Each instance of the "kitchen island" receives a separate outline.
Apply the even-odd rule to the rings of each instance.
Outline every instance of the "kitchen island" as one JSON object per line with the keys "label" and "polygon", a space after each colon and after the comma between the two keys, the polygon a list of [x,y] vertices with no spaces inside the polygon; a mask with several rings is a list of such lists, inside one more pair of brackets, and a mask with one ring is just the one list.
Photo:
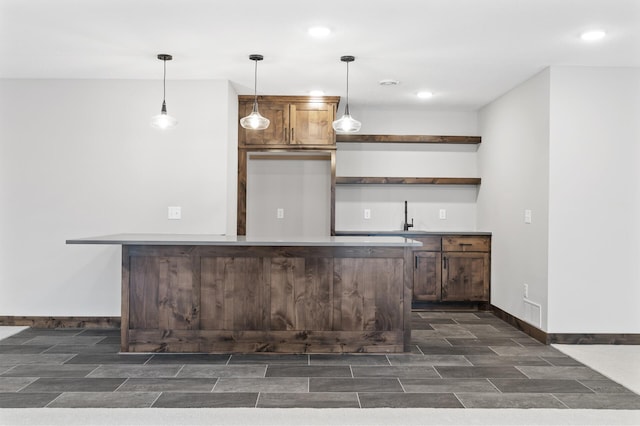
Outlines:
{"label": "kitchen island", "polygon": [[280,240],[239,236],[155,234],[117,234],[105,236],[67,240],[67,244],[114,244],[122,246],[121,351],[126,352],[268,352],[302,353],[315,352],[409,352],[411,325],[412,249],[421,246],[420,242],[400,237],[326,237]]}

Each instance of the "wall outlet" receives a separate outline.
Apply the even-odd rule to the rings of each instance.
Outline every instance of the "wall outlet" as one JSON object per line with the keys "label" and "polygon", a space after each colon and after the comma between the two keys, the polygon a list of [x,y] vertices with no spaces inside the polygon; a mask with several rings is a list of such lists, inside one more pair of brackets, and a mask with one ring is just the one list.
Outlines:
{"label": "wall outlet", "polygon": [[168,219],[173,220],[180,220],[181,218],[181,207],[179,206],[169,206],[168,209]]}
{"label": "wall outlet", "polygon": [[524,283],[523,288],[523,296],[524,298],[528,298],[529,296],[529,291],[528,284],[526,283]]}
{"label": "wall outlet", "polygon": [[447,215],[446,214],[446,209],[439,209],[439,219],[443,220],[446,219]]}
{"label": "wall outlet", "polygon": [[364,219],[367,220],[371,219],[371,210],[367,208],[365,210],[364,208],[363,215]]}
{"label": "wall outlet", "polygon": [[284,219],[284,209],[282,208],[277,208],[277,212],[276,217],[278,219]]}
{"label": "wall outlet", "polygon": [[532,222],[532,211],[529,209],[525,209],[524,212],[524,223],[529,224],[533,223]]}

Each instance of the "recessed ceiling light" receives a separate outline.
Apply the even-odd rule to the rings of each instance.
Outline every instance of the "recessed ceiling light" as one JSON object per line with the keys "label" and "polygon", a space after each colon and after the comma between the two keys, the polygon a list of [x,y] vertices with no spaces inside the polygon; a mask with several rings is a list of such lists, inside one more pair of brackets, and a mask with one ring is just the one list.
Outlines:
{"label": "recessed ceiling light", "polygon": [[606,32],[602,30],[591,30],[593,31],[588,31],[581,34],[581,39],[585,41],[597,41],[602,39],[606,36]]}
{"label": "recessed ceiling light", "polygon": [[429,91],[422,91],[417,93],[417,96],[422,99],[428,99],[433,97],[433,93]]}
{"label": "recessed ceiling light", "polygon": [[315,37],[319,38],[328,36],[331,32],[331,31],[328,27],[318,26],[313,26],[308,29],[308,33],[313,37]]}
{"label": "recessed ceiling light", "polygon": [[379,81],[379,85],[384,86],[392,86],[397,85],[401,82],[400,81],[393,79],[384,79]]}
{"label": "recessed ceiling light", "polygon": [[325,94],[325,92],[321,90],[311,90],[309,93],[310,96],[324,96]]}

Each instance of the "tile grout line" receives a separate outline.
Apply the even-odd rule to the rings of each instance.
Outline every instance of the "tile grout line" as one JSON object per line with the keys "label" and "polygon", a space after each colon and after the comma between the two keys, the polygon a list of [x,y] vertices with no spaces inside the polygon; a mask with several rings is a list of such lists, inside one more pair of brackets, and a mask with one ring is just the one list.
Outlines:
{"label": "tile grout line", "polygon": [[407,393],[407,392],[402,383],[399,377],[396,377],[396,379],[400,385],[400,386],[402,389],[403,393]]}
{"label": "tile grout line", "polygon": [[553,393],[549,393],[549,395],[550,395],[557,400],[568,409],[571,409],[571,407],[570,407],[561,400],[554,394]]}
{"label": "tile grout line", "polygon": [[34,380],[15,391],[17,393],[21,392],[21,391],[30,385],[34,383],[41,378],[39,377],[34,377]]}
{"label": "tile grout line", "polygon": [[[531,377],[519,368],[520,366],[514,365],[516,366],[513,366],[514,368],[527,377],[527,379],[534,379]],[[544,367],[547,368],[549,367]]]}
{"label": "tile grout line", "polygon": [[44,406],[44,408],[47,408],[54,402],[64,394],[66,392],[61,392],[61,393],[57,395],[57,396]]}
{"label": "tile grout line", "polygon": [[512,341],[521,347],[525,348],[524,347],[526,346],[518,342],[513,338],[510,338],[508,339]]}
{"label": "tile grout line", "polygon": [[484,379],[487,380],[499,393],[500,394],[505,394],[490,380],[492,379],[486,378]]}
{"label": "tile grout line", "polygon": [[180,372],[185,368],[186,364],[182,364],[180,368],[178,370],[174,375],[174,376],[172,377],[177,378]]}
{"label": "tile grout line", "polygon": [[444,380],[444,378],[439,372],[433,364],[431,367],[436,373],[439,377],[439,378]]}
{"label": "tile grout line", "polygon": [[129,381],[130,377],[126,377],[124,381],[115,389],[111,392],[113,393],[118,392],[119,389],[123,386]]}
{"label": "tile grout line", "polygon": [[151,408],[159,399],[164,392],[161,391],[160,393],[159,391],[157,396],[151,403],[147,408]]}
{"label": "tile grout line", "polygon": [[95,365],[97,366],[83,377],[87,378],[91,378],[90,375],[101,367],[101,365]]}
{"label": "tile grout line", "polygon": [[468,408],[459,397],[456,392],[452,392],[452,393],[457,400],[459,401],[463,408],[467,409]]}

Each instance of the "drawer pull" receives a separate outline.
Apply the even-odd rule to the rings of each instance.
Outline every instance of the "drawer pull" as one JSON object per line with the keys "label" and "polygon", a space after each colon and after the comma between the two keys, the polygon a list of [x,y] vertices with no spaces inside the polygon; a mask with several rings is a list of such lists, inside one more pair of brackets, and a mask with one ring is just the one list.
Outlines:
{"label": "drawer pull", "polygon": [[471,246],[474,244],[472,243],[459,243],[460,246]]}
{"label": "drawer pull", "polygon": [[415,262],[415,269],[418,269],[418,256],[414,256]]}
{"label": "drawer pull", "polygon": [[443,259],[443,269],[447,269],[448,261],[448,260],[445,256]]}

